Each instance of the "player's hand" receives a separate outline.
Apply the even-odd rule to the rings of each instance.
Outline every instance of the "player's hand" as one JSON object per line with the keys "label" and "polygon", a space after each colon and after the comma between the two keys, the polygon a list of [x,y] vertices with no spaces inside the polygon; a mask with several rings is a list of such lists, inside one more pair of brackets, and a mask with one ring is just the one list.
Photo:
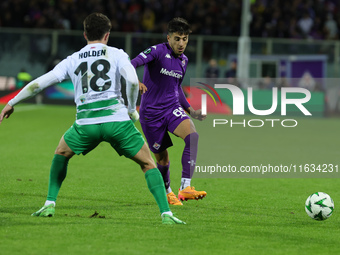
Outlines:
{"label": "player's hand", "polygon": [[143,83],[139,81],[139,90],[141,95],[142,95],[147,91],[147,87],[146,87],[144,83],[143,85]]}
{"label": "player's hand", "polygon": [[197,110],[193,110],[191,107],[190,111],[190,115],[193,119],[197,119],[201,121],[205,119],[208,116],[206,115],[202,115],[201,109]]}
{"label": "player's hand", "polygon": [[139,114],[136,109],[134,112],[130,113],[128,113],[130,117],[133,122],[134,123],[139,120]]}
{"label": "player's hand", "polygon": [[14,107],[11,106],[7,104],[3,109],[1,112],[0,117],[0,125],[1,123],[2,122],[4,118],[9,118],[10,116],[14,111]]}

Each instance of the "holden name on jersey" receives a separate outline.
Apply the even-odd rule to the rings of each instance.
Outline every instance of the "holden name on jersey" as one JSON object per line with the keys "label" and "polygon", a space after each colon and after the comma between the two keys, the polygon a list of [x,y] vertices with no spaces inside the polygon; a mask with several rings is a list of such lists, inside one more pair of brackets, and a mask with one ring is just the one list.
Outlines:
{"label": "holden name on jersey", "polygon": [[79,53],[79,59],[90,57],[98,57],[106,54],[106,49],[103,49],[99,50],[94,50],[90,51],[82,52]]}

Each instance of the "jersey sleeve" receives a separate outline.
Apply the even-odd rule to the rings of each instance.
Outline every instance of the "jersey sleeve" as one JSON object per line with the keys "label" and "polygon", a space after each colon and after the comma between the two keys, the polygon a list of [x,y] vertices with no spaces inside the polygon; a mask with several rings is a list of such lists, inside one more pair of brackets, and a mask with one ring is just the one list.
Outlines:
{"label": "jersey sleeve", "polygon": [[190,105],[186,98],[181,85],[180,87],[179,85],[179,91],[178,89],[179,97],[179,101],[182,107],[186,110],[190,107]]}
{"label": "jersey sleeve", "polygon": [[130,62],[129,64],[124,66],[120,68],[120,72],[126,81],[126,94],[128,101],[128,112],[131,113],[135,111],[136,109],[136,101],[137,103],[139,89],[138,78],[134,67],[133,67]]}
{"label": "jersey sleeve", "polygon": [[120,69],[120,68],[126,65],[131,65],[130,59],[128,54],[123,51],[124,50],[119,50],[120,55],[119,56],[117,62],[117,66],[119,71]]}
{"label": "jersey sleeve", "polygon": [[132,58],[131,64],[136,68],[142,65],[144,65],[156,59],[158,59],[158,55],[160,51],[161,52],[160,46],[156,45],[147,49],[142,52],[137,56],[133,59]]}
{"label": "jersey sleeve", "polygon": [[138,79],[135,68],[132,65],[129,59],[129,56],[123,51],[121,51],[121,55],[118,59],[117,65],[119,72],[124,78],[126,82],[126,93],[128,101],[128,112],[131,113],[135,111],[136,109],[136,103],[137,101],[139,88]]}
{"label": "jersey sleeve", "polygon": [[68,67],[69,57],[63,60],[55,66],[53,70],[52,69],[53,74],[57,77],[58,81],[60,82],[66,79],[70,78],[68,72],[68,70],[71,70]]}
{"label": "jersey sleeve", "polygon": [[11,106],[14,106],[22,101],[27,99],[37,94],[44,89],[58,82],[57,78],[52,71],[49,72],[37,78],[29,83],[12,99],[7,103]]}

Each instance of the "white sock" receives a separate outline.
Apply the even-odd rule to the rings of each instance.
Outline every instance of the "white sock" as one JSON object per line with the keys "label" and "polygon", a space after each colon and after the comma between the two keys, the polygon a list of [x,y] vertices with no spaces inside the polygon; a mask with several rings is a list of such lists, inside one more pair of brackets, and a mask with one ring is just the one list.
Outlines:
{"label": "white sock", "polygon": [[167,190],[166,188],[166,194],[168,194],[172,192],[172,190],[170,186]]}
{"label": "white sock", "polygon": [[187,178],[182,178],[181,181],[181,185],[180,190],[182,190],[189,186],[190,186],[191,182],[191,179]]}
{"label": "white sock", "polygon": [[160,215],[163,216],[161,215],[166,214],[172,216],[173,216],[173,213],[170,211],[166,211],[168,212],[164,212]]}
{"label": "white sock", "polygon": [[56,203],[55,201],[46,200],[45,204],[43,205],[46,206],[47,206],[51,204],[54,204],[55,207]]}

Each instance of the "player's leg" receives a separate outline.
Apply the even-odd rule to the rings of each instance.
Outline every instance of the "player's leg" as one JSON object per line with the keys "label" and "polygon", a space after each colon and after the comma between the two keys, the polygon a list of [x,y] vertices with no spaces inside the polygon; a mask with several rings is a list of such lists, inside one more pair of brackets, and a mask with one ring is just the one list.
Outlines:
{"label": "player's leg", "polygon": [[206,196],[206,191],[196,191],[191,185],[191,181],[195,168],[197,156],[198,146],[198,140],[199,136],[195,128],[194,124],[190,118],[186,118],[178,124],[176,128],[173,130],[173,134],[184,139],[185,145],[182,156],[182,176],[180,190],[178,195],[179,199],[183,200],[192,199],[201,199]]}
{"label": "player's leg", "polygon": [[150,150],[154,153],[157,163],[157,169],[161,172],[163,179],[164,185],[166,190],[166,194],[169,204],[176,205],[183,205],[181,201],[177,197],[174,192],[172,192],[170,185],[170,165],[169,156],[167,148],[172,146],[172,142],[167,130],[166,119],[160,119],[162,120],[157,119],[155,122],[150,120],[146,121],[142,121],[141,124],[145,137],[148,142]]}
{"label": "player's leg", "polygon": [[58,194],[61,186],[66,176],[68,163],[69,159],[75,154],[68,146],[65,141],[63,136],[60,141],[57,147],[52,161],[49,180],[48,191],[47,199],[43,207],[38,211],[32,214],[32,216],[48,217],[52,217],[55,212],[55,205]]}
{"label": "player's leg", "polygon": [[178,205],[183,205],[172,191],[170,185],[170,163],[167,148],[172,146],[172,142],[167,130],[166,122],[163,118],[162,120],[157,119],[155,122],[150,120],[146,121],[142,121],[141,124],[143,131],[149,145],[150,150],[154,153],[157,163],[157,167],[161,173],[163,178],[164,184],[166,189],[167,197],[169,204]]}
{"label": "player's leg", "polygon": [[165,186],[168,203],[174,205],[183,205],[181,201],[180,201],[172,190],[170,186],[170,164],[169,155],[167,149],[165,149],[165,150],[159,153],[154,153],[157,163],[157,167],[161,173],[163,178],[163,181]]}
{"label": "player's leg", "polygon": [[154,162],[152,158],[149,150],[145,142],[141,148],[131,159],[138,163],[145,174],[145,178],[150,191],[153,195],[159,207],[161,214],[167,212],[171,212],[167,201],[166,196],[163,180],[161,175]]}
{"label": "player's leg", "polygon": [[74,154],[78,154],[83,153],[84,155],[90,151],[98,145],[101,140],[100,139],[97,125],[78,125],[75,123],[72,127],[67,130],[61,139],[55,151],[54,157],[52,161],[50,172],[49,182],[47,199],[44,206],[38,211],[31,215],[34,216],[50,217],[54,215],[55,207],[56,202],[59,191],[67,173],[67,169],[69,160]]}
{"label": "player's leg", "polygon": [[55,202],[61,186],[66,176],[69,159],[75,154],[70,148],[65,141],[64,136],[63,136],[60,141],[56,149],[54,157],[52,163],[50,174],[49,186],[47,200],[53,201]]}
{"label": "player's leg", "polygon": [[145,142],[140,151],[134,156],[131,159],[138,163],[141,167],[143,172],[145,173],[145,177],[148,187],[150,191],[154,197],[159,207],[162,219],[162,224],[184,224],[186,223],[173,216],[168,203],[166,195],[164,183],[160,171],[156,167],[152,158],[149,150]]}
{"label": "player's leg", "polygon": [[[159,171],[156,167],[155,163],[151,156],[151,154],[140,132],[135,127],[131,121],[125,121],[119,123],[103,124],[109,126],[114,125],[116,128],[108,128],[106,133],[110,136],[107,140],[119,154],[131,159],[138,163],[145,174],[145,178],[149,189],[158,204],[162,219],[163,224],[186,224],[173,216],[168,204],[166,196],[165,189],[162,177]],[[112,130],[117,131],[113,134]]]}
{"label": "player's leg", "polygon": [[157,167],[161,173],[164,181],[164,183],[167,193],[171,192],[170,183],[170,172],[169,168],[170,166],[169,155],[167,149],[166,149],[163,151],[158,153],[154,153],[155,159],[156,157]]}

